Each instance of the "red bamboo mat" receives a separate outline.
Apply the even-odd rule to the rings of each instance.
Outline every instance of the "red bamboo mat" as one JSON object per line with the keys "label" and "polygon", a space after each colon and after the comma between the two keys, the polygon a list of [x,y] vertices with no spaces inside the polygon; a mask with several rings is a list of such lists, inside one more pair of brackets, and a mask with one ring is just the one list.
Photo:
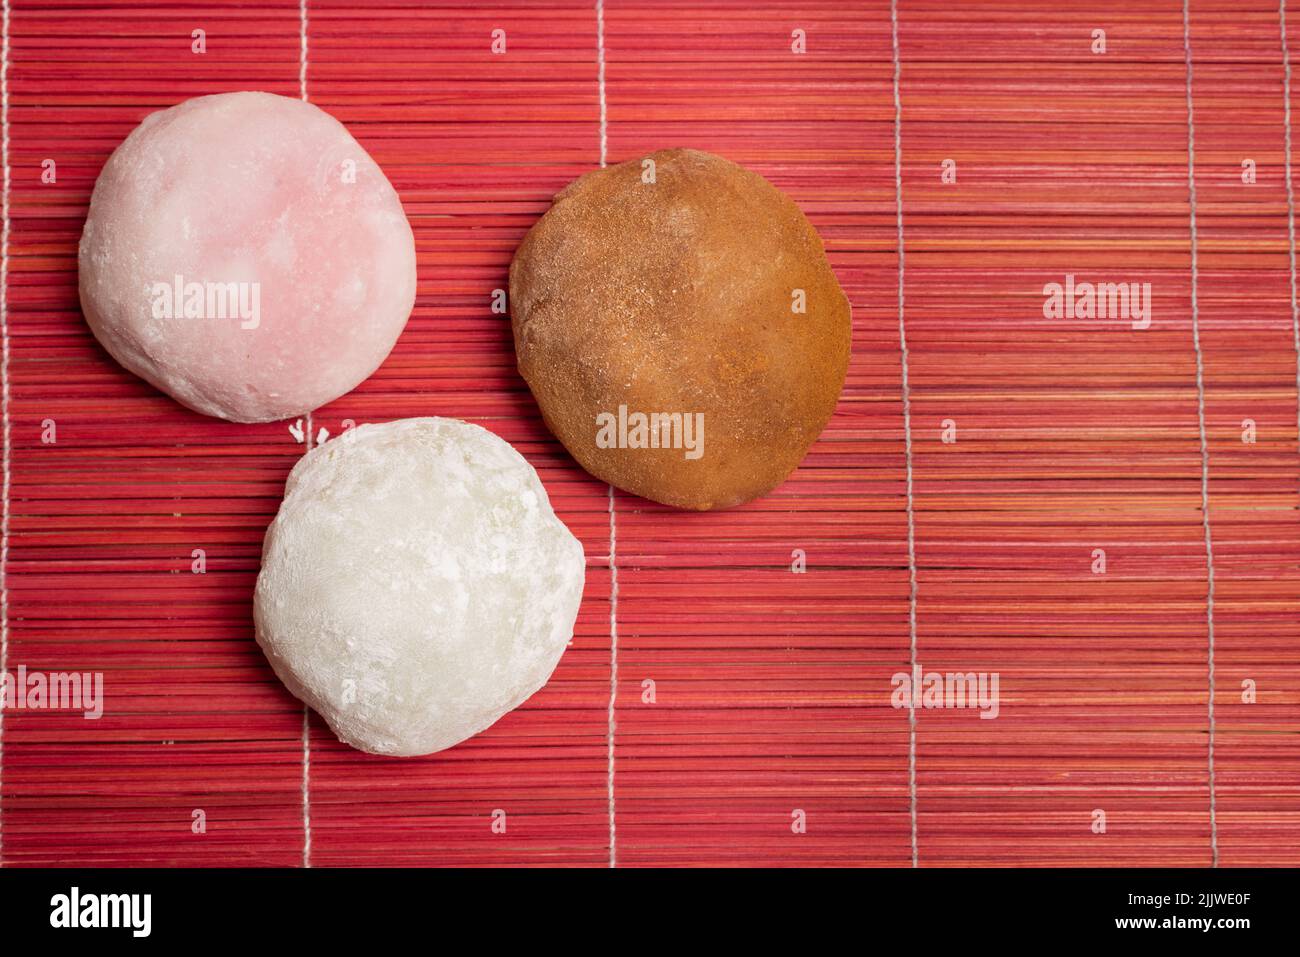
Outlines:
{"label": "red bamboo mat", "polygon": [[[1191,2],[1187,45],[1181,4],[899,1],[895,31],[889,2],[443,3],[262,0],[256,3],[11,3],[8,24],[8,425],[7,669],[104,672],[105,716],[7,710],[0,733],[0,864],[339,865],[1119,865],[1300,865],[1300,517],[1294,243],[1280,11],[1276,2]],[[283,424],[241,426],[193,415],[122,371],[94,344],[77,307],[76,246],[93,182],[108,153],[146,113],[194,95],[253,88],[309,98],[345,122],[399,189],[417,237],[420,294],[395,353],[367,383],[311,417],[314,429],[414,415],[460,416],[498,432],[529,457],[588,556],[588,585],[573,644],[547,688],[481,736],[429,759],[385,760],[347,749],[278,685],[251,638],[250,602],[262,537],[301,445]],[[688,515],[615,493],[580,471],[548,435],[514,367],[508,321],[489,308],[518,241],[561,185],[588,169],[674,144],[708,149],[755,168],[793,196],[817,225],[854,310],[854,360],[837,414],[798,472],[770,497],[734,511]],[[1069,273],[1090,281],[1152,283],[1152,323],[1043,318],[1043,287]],[[891,678],[909,664],[928,670],[999,673],[1001,713],[918,709],[891,708]],[[1286,21],[1290,50],[1300,49],[1300,10]],[[206,30],[206,54],[191,53],[192,30]],[[506,31],[506,53],[491,53],[492,30]],[[43,160],[57,163],[57,183],[41,183]],[[1189,155],[1196,195],[1195,278]],[[904,367],[912,438],[905,442]]]}

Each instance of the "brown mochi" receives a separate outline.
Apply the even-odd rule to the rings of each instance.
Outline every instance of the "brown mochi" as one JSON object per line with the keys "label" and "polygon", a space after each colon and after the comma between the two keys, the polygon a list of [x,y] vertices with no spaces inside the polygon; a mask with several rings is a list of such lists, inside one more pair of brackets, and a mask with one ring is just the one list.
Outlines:
{"label": "brown mochi", "polygon": [[678,508],[707,510],[743,504],[776,488],[797,466],[831,417],[846,377],[851,338],[850,306],[826,258],[822,239],[793,201],[762,177],[714,154],[688,149],[668,149],[582,176],[562,190],[522,242],[510,267],[509,294],[518,368],[534,394],[549,428],[587,472],[621,489]]}

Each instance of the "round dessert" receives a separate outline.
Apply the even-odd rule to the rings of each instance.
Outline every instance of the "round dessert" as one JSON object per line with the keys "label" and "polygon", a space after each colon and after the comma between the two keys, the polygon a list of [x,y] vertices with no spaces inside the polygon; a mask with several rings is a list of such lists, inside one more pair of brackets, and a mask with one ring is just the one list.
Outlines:
{"label": "round dessert", "polygon": [[733,506],[764,495],[787,478],[831,417],[845,378],[850,350],[850,307],[827,260],[821,239],[794,202],[760,176],[715,155],[688,149],[670,149],[583,176],[564,189],[522,242],[510,268],[510,299],[518,368],[535,396],[547,425],[586,470],[615,486],[667,505],[700,510]]}
{"label": "round dessert", "polygon": [[507,442],[479,427],[451,419],[421,418],[357,427],[307,453],[290,474],[281,508],[267,532],[254,603],[256,637],[277,675],[294,695],[321,714],[341,740],[361,750],[386,755],[423,755],[445,749],[485,729],[545,685],[570,640],[583,589],[585,566],[582,546],[555,515],[535,471]]}
{"label": "round dessert", "polygon": [[148,116],[113,153],[96,182],[78,253],[81,304],[94,335],[123,366],[198,412],[242,422],[263,422],[299,415],[345,394],[372,373],[387,356],[409,317],[416,291],[414,239],[397,194],[375,162],[337,120],[309,103],[265,93],[245,92],[200,97]]}

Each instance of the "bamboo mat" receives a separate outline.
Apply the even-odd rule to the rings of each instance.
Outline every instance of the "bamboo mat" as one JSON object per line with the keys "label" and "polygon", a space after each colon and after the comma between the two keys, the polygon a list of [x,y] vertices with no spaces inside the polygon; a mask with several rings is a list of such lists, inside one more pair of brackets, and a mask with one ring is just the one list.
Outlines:
{"label": "bamboo mat", "polygon": [[[1293,206],[1283,48],[1277,3],[1191,2],[1187,45],[1181,4],[898,1],[896,31],[886,2],[347,3],[289,1],[8,4],[7,523],[5,666],[105,673],[105,716],[7,710],[0,728],[0,864],[337,865],[1300,865],[1300,469]],[[497,432],[527,455],[588,555],[587,588],[573,643],[548,687],[485,734],[430,759],[384,760],[343,747],[277,683],[251,638],[250,602],[262,537],[302,444],[281,423],[244,427],[191,414],[122,371],[95,345],[77,306],[76,247],[91,187],[108,153],[146,113],[194,95],[251,88],[308,98],[341,119],[383,167],[402,197],[416,234],[420,288],[412,319],[388,362],[355,392],[312,414],[309,432],[412,415],[460,416]],[[588,169],[673,144],[708,149],[755,168],[793,196],[819,228],[854,311],[854,355],[838,413],[795,476],[771,496],[735,511],[685,515],[615,492],[580,471],[550,437],[514,368],[508,320],[489,310],[517,242],[562,185]],[[1101,319],[1044,319],[1043,286],[1072,274],[1082,281],[1152,283],[1151,328]],[[926,671],[999,673],[1000,714],[890,707],[891,679],[916,661]],[[1286,20],[1289,49],[1300,49],[1300,10]],[[206,30],[207,53],[191,53],[193,29]],[[57,183],[40,182],[44,159],[57,162]],[[192,574],[193,549],[205,550],[207,574]],[[506,54],[489,50],[496,28],[506,30]]]}

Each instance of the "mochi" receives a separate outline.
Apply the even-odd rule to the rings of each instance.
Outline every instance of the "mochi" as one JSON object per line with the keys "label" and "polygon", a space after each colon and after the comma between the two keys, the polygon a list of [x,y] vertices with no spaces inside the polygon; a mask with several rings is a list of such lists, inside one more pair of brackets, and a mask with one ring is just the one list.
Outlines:
{"label": "mochi", "polygon": [[585,566],[582,546],[558,519],[534,470],[508,443],[482,428],[452,419],[420,418],[357,427],[307,453],[290,473],[280,511],[267,531],[254,602],[256,638],[278,676],[293,694],[320,713],[341,740],[364,751],[388,755],[422,755],[445,749],[487,728],[546,683],[571,638],[584,584]]}
{"label": "mochi", "polygon": [[345,394],[370,375],[390,352],[412,309],[416,288],[415,241],[397,194],[377,164],[338,121],[312,104],[259,91],[197,97],[147,116],[110,157],[96,182],[79,248],[79,294],[88,325],[102,345],[123,366],[194,410],[234,421],[264,422],[300,415]]}
{"label": "mochi", "polygon": [[775,489],[797,468],[834,414],[846,377],[852,346],[851,309],[817,231],[794,201],[757,173],[713,154],[675,147],[588,172],[564,188],[522,241],[510,266],[509,297],[518,368],[537,400],[544,422],[580,464],[601,481],[665,505],[706,511],[741,505]]}

